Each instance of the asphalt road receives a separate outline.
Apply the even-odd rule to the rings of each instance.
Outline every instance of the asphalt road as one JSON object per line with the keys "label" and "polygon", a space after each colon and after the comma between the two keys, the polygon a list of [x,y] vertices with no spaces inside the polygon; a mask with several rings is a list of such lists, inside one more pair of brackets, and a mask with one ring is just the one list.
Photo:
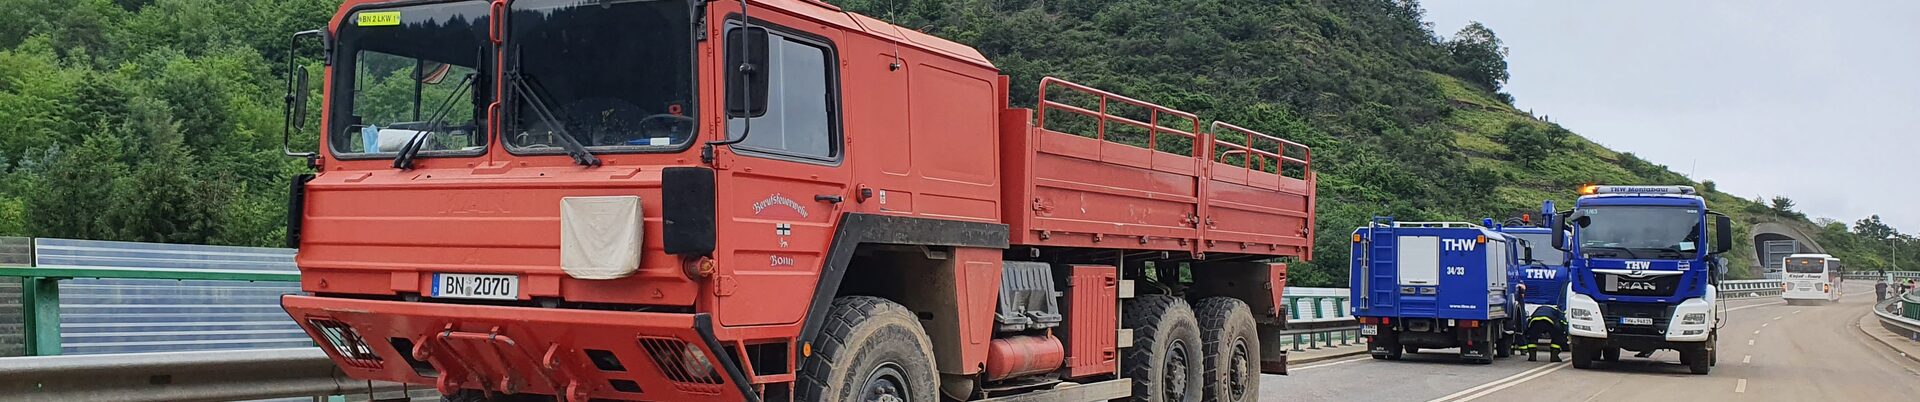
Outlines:
{"label": "asphalt road", "polygon": [[1849,296],[1840,303],[1821,306],[1787,306],[1776,297],[1729,301],[1728,323],[1720,331],[1719,363],[1709,376],[1690,375],[1672,351],[1663,351],[1645,360],[1623,355],[1620,363],[1602,364],[1593,370],[1572,369],[1567,363],[1527,362],[1524,357],[1502,359],[1485,366],[1462,364],[1447,350],[1413,356],[1401,361],[1380,361],[1364,356],[1298,365],[1286,376],[1264,376],[1260,399],[1264,401],[1606,401],[1920,401],[1920,363],[1894,355],[1853,327],[1863,314],[1870,314],[1871,289],[1856,282],[1848,287]]}

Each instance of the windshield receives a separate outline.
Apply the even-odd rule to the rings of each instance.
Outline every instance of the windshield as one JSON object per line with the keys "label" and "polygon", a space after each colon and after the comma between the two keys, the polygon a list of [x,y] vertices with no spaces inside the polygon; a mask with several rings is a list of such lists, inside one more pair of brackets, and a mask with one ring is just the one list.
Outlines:
{"label": "windshield", "polygon": [[492,48],[487,42],[488,7],[486,2],[473,1],[359,10],[348,16],[339,30],[338,56],[333,67],[335,95],[328,144],[336,156],[352,159],[356,157],[391,158],[409,142],[420,142],[420,156],[451,155],[475,155],[484,151],[486,140],[484,107],[491,102],[491,81],[484,72],[493,61]]}
{"label": "windshield", "polygon": [[1785,269],[1787,273],[1810,274],[1816,274],[1825,272],[1825,258],[1790,258],[1786,260]]}
{"label": "windshield", "polygon": [[508,41],[517,79],[529,89],[526,94],[516,94],[506,144],[515,153],[565,153],[564,133],[594,152],[658,152],[682,150],[693,138],[695,112],[692,10],[688,1],[514,0]]}
{"label": "windshield", "polygon": [[1542,233],[1534,234],[1513,234],[1513,236],[1526,240],[1532,253],[1532,257],[1541,264],[1551,266],[1562,265],[1564,262],[1564,253],[1551,247],[1551,235]]}
{"label": "windshield", "polygon": [[1687,259],[1695,255],[1701,234],[1700,209],[1684,207],[1617,206],[1581,208],[1571,219],[1588,219],[1587,225],[1578,229],[1583,253],[1600,258],[1664,259]]}

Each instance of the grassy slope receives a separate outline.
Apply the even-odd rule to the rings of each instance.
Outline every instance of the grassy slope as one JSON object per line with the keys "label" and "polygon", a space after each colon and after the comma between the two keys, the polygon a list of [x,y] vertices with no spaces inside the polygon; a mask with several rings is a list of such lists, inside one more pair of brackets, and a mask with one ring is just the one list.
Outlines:
{"label": "grassy slope", "polygon": [[[1693,182],[1663,166],[1637,173],[1628,167],[1636,163],[1632,158],[1576,135],[1571,137],[1571,148],[1532,168],[1505,158],[1507,148],[1494,138],[1511,123],[1547,125],[1512,107],[1490,97],[1486,91],[1474,88],[1450,76],[1429,73],[1429,77],[1456,108],[1446,123],[1460,152],[1468,158],[1471,165],[1503,173],[1508,180],[1498,187],[1495,199],[1499,207],[1515,210],[1537,209],[1542,200],[1553,200],[1564,210],[1575,196],[1574,189],[1585,183],[1620,184],[1687,184],[1702,188],[1703,184]],[[1762,221],[1791,221],[1754,213],[1765,208],[1756,202],[1716,191],[1705,194],[1710,209],[1732,215],[1737,221],[1735,249],[1726,255],[1733,267],[1752,266],[1752,247],[1746,226]],[[1755,275],[1735,268],[1734,277],[1747,277]]]}

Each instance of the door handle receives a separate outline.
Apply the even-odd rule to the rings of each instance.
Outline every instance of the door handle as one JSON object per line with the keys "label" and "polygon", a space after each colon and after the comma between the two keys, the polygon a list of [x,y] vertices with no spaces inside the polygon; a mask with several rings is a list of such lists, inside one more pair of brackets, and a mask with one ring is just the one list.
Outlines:
{"label": "door handle", "polygon": [[814,198],[815,201],[836,204],[844,202],[844,197],[839,195],[831,195],[823,194],[821,195],[816,195]]}

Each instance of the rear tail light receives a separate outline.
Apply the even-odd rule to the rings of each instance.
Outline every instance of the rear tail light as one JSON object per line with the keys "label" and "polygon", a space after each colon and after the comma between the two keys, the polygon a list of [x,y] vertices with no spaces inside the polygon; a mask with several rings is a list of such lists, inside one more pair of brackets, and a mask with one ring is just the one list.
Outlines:
{"label": "rear tail light", "polygon": [[340,321],[325,319],[309,319],[309,323],[341,358],[342,363],[353,367],[367,369],[378,369],[382,367],[381,358],[370,346],[361,335],[350,326]]}

